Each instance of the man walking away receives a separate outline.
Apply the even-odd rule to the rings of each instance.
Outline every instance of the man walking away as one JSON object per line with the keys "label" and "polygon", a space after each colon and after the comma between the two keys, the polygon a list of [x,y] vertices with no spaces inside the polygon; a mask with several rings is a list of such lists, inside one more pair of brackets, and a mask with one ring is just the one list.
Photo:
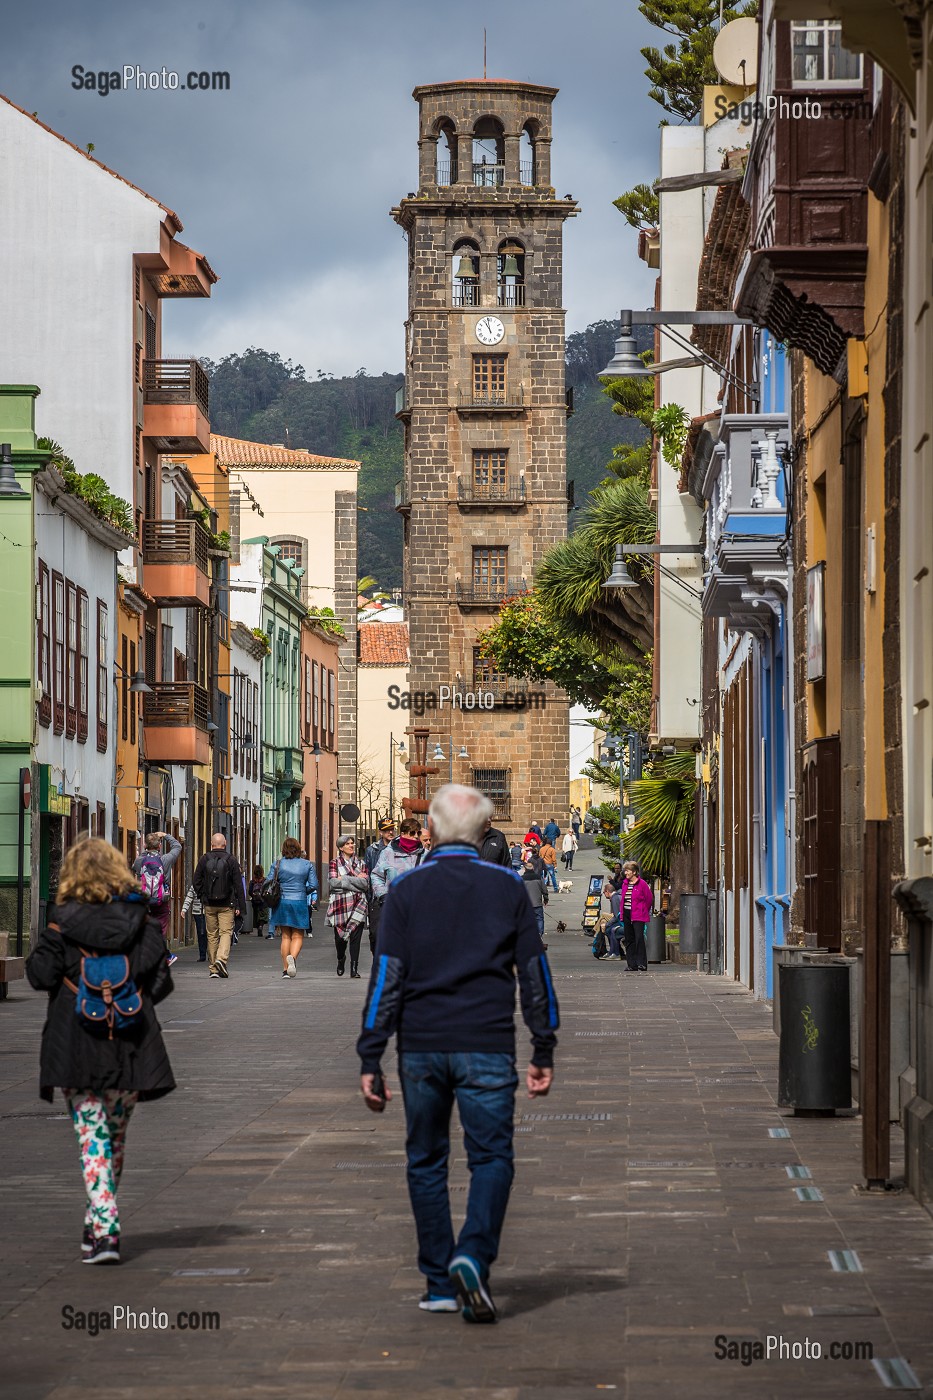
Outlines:
{"label": "man walking away", "polygon": [[483,862],[501,866],[511,868],[512,862],[508,843],[504,834],[492,826],[491,817],[486,820],[480,843],[480,858]]}
{"label": "man walking away", "polygon": [[544,828],[543,833],[544,842],[553,845],[561,834],[561,830],[554,818],[551,818]]}
{"label": "man walking away", "polygon": [[239,914],[243,899],[243,878],[237,859],[226,850],[227,842],[223,833],[215,833],[212,838],[210,851],[201,857],[195,870],[192,883],[195,891],[203,906],[206,925],[210,978],[228,978],[228,966],[235,914]]}
{"label": "man walking away", "polygon": [[543,863],[544,869],[545,885],[550,884],[554,891],[558,893],[558,883],[556,873],[557,856],[556,851],[552,843],[546,840],[540,850],[540,857]]}
{"label": "man walking away", "polygon": [[[181,853],[181,843],[167,833],[159,831],[146,834],[143,854],[134,861],[132,871],[139,879],[141,892],[149,900],[149,912],[159,923],[163,938],[168,944],[171,909],[171,870]],[[162,840],[168,842],[168,849],[163,853],[159,852]],[[177,960],[174,954],[169,958],[170,964]]]}
{"label": "man walking away", "polygon": [[545,936],[545,924],[544,907],[548,901],[544,864],[535,847],[524,848],[521,867],[519,871],[534,912],[538,929],[543,945],[547,947]]}
{"label": "man walking away", "polygon": [[[495,1322],[497,1313],[489,1288],[489,1270],[496,1257],[514,1172],[513,1121],[516,1086],[514,1007],[517,973],[523,1015],[534,1045],[525,1080],[530,1098],[549,1092],[559,1016],[555,992],[530,901],[516,873],[483,862],[478,854],[493,813],[490,801],[474,788],[445,784],[435,795],[427,817],[434,848],[421,866],[396,878],[385,904],[358,1045],[363,1098],[370,1109],[380,1112],[393,1095],[377,1078],[388,1039],[397,1032],[400,1073],[407,1128],[408,1185],[419,1245],[418,1264],[429,1285],[419,1307],[432,1312],[462,1311],[466,1322]],[[451,1108],[457,1100],[471,1178],[465,1221],[458,1240],[454,1241],[447,1181]]]}
{"label": "man walking away", "polygon": [[[370,877],[381,855],[394,838],[395,832],[395,824],[391,818],[384,818],[378,824],[378,838],[365,851],[364,860],[367,872]],[[381,911],[381,901],[377,900],[370,889],[368,901],[369,940],[371,952],[374,954],[379,919]]]}

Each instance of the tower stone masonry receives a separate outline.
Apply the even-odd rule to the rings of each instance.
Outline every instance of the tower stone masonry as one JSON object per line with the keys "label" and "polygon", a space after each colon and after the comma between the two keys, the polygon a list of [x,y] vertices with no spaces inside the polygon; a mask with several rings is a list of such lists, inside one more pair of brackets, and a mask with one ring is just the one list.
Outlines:
{"label": "tower stone masonry", "polygon": [[[504,599],[530,589],[543,552],[567,535],[566,398],[562,293],[562,225],[578,211],[572,198],[557,199],[550,178],[551,108],[558,89],[503,80],[477,80],[420,86],[412,93],[419,106],[419,185],[391,213],[408,238],[409,295],[404,396],[398,414],[405,429],[405,472],[397,505],[404,519],[404,594],[410,634],[410,689],[427,695],[456,697],[410,725],[428,728],[428,796],[452,774],[454,781],[473,783],[494,799],[497,826],[522,835],[531,820],[556,817],[563,828],[569,799],[569,704],[565,693],[551,684],[527,683],[497,674],[477,654],[478,637],[495,619]],[[493,708],[468,705],[479,694],[495,697]],[[507,698],[533,692],[524,709]],[[431,759],[438,742],[445,758]]]}

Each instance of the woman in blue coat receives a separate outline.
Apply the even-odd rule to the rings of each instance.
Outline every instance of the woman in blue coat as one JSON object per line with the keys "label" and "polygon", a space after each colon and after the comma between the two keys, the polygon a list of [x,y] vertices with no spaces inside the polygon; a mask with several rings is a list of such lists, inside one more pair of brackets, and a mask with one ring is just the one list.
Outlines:
{"label": "woman in blue coat", "polygon": [[284,977],[294,978],[297,971],[296,963],[303,944],[304,937],[310,928],[310,909],[316,904],[318,896],[318,883],[314,864],[302,857],[300,844],[291,836],[283,842],[281,859],[273,863],[267,879],[277,873],[281,891],[281,899],[277,908],[270,913],[270,931],[279,934]]}

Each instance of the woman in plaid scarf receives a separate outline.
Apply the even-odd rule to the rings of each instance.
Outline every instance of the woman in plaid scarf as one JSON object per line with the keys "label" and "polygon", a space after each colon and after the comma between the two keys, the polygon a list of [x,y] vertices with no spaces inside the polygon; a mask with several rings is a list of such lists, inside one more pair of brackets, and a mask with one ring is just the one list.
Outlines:
{"label": "woman in plaid scarf", "polygon": [[329,863],[329,899],[326,922],[333,927],[337,957],[337,976],[344,976],[347,950],[349,944],[351,978],[360,978],[358,963],[362,934],[367,922],[367,897],[369,889],[369,878],[365,863],[355,855],[356,841],[351,833],[337,840],[337,858]]}

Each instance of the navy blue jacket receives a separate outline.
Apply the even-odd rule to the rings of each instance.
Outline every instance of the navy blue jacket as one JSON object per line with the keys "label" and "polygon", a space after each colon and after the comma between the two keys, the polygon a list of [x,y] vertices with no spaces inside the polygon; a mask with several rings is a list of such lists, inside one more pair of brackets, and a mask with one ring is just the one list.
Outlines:
{"label": "navy blue jacket", "polygon": [[396,1033],[399,1052],[515,1052],[515,981],[518,976],[523,1017],[533,1040],[532,1064],[551,1067],[559,1019],[556,995],[533,910],[521,878],[512,869],[483,863],[475,846],[450,844],[435,848],[419,866],[396,877],[385,899],[357,1050],[365,1073],[376,1073],[389,1038]]}

